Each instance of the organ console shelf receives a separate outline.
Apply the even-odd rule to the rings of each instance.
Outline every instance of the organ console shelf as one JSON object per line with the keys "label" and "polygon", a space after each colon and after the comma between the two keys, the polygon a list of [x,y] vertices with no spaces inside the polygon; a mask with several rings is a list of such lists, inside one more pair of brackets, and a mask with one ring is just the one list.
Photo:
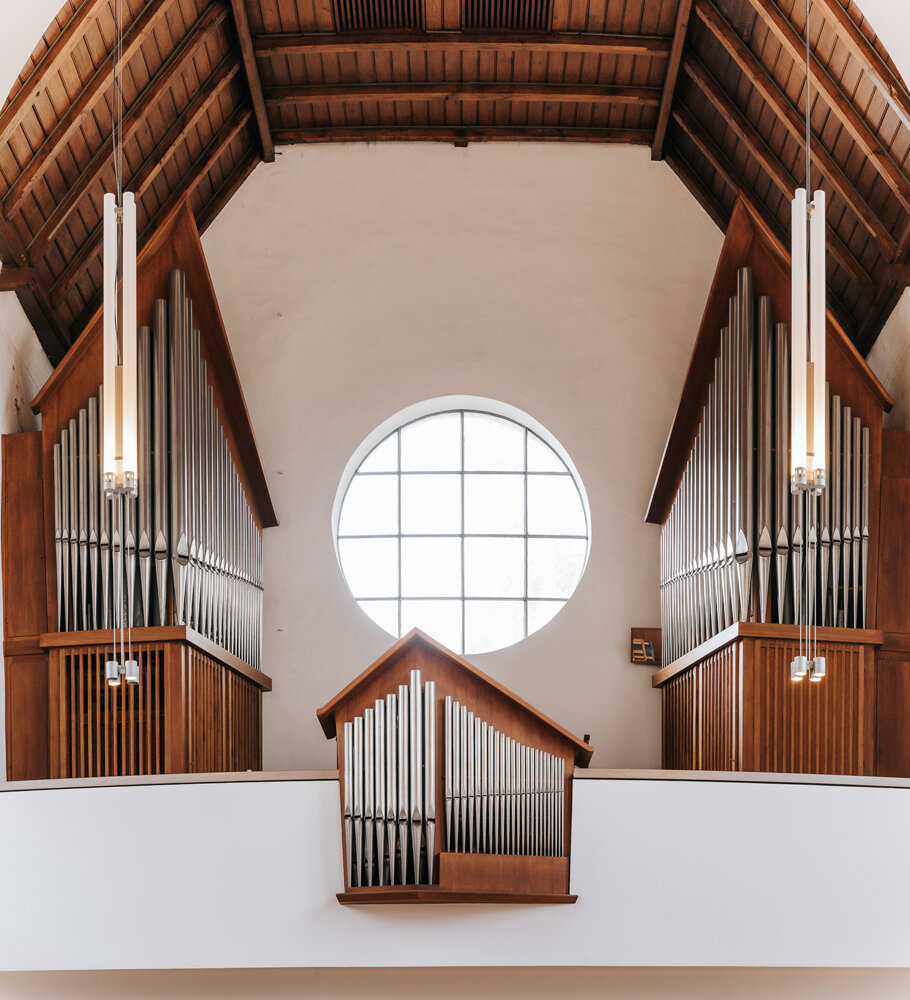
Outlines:
{"label": "organ console shelf", "polygon": [[[899,469],[907,453],[906,432],[883,431],[883,414],[893,402],[831,315],[827,317],[827,371],[829,383],[829,485],[818,506],[819,535],[801,540],[789,490],[787,345],[790,302],[790,269],[788,252],[742,197],[732,215],[645,520],[662,525],[661,560],[664,666],[651,680],[661,693],[664,768],[910,776],[910,745],[902,736],[905,714],[894,709],[894,702],[910,708],[910,619],[897,545],[910,526],[910,507]],[[807,559],[816,582],[819,653],[827,658],[827,675],[817,683],[790,681],[789,665],[797,649],[799,628],[794,615],[794,575],[803,571]]]}
{"label": "organ console shelf", "polygon": [[316,714],[328,739],[336,738],[340,786],[345,890],[336,897],[343,904],[433,902],[573,903],[577,897],[569,893],[572,776],[575,765],[587,767],[594,749],[540,713],[460,657],[416,629],[393,646]]}
{"label": "organ console shelf", "polygon": [[[3,436],[2,552],[8,779],[258,769],[261,765],[261,695],[272,683],[260,669],[261,605],[261,533],[277,521],[189,200],[179,201],[139,253],[137,260],[140,460],[135,530],[116,535],[109,506],[102,500],[98,459],[102,411],[102,311],[98,311],[31,404],[42,419],[41,432]],[[140,662],[140,683],[108,689],[103,661],[110,656],[113,586],[122,565],[126,573],[124,591],[133,609],[132,645]]]}

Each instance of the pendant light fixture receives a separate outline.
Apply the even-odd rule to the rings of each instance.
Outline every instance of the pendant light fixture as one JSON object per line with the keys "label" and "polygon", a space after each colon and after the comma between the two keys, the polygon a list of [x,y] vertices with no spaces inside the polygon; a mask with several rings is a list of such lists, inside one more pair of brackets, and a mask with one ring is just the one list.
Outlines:
{"label": "pendant light fixture", "polygon": [[[826,487],[827,472],[825,338],[826,334],[825,273],[825,195],[823,190],[816,190],[809,201],[811,168],[809,9],[811,0],[806,0],[805,38],[806,48],[806,186],[797,190],[792,202],[791,285],[791,430],[790,453],[791,492],[798,497],[797,515],[802,521],[802,544],[810,548],[815,537],[816,499]],[[825,658],[818,655],[816,614],[815,573],[808,551],[804,550],[796,619],[800,626],[798,655],[791,662],[791,679],[799,681],[808,675],[811,681],[820,681],[825,674]]]}
{"label": "pendant light fixture", "polygon": [[102,467],[104,501],[112,503],[113,547],[115,592],[114,607],[114,648],[112,658],[106,662],[106,680],[111,687],[119,686],[122,675],[130,685],[139,682],[139,663],[132,658],[131,639],[132,609],[129,603],[127,544],[134,531],[138,476],[136,277],[136,211],[134,194],[122,191],[122,132],[123,110],[122,77],[123,0],[115,0],[116,35],[112,95],[112,141],[116,193],[105,193],[103,201],[103,421]]}

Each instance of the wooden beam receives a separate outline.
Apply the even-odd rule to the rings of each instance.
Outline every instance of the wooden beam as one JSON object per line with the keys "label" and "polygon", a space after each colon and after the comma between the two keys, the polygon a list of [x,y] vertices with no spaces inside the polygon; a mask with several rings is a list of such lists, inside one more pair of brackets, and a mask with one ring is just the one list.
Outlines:
{"label": "wooden beam", "polygon": [[[672,116],[699,151],[737,194],[744,193],[750,202],[756,206],[764,222],[785,245],[788,240],[786,229],[768,209],[705,129],[686,108],[680,105],[675,108]],[[876,284],[836,236],[829,243],[832,254],[860,287],[867,299],[872,300],[875,294]]]}
{"label": "wooden beam", "polygon": [[675,149],[671,146],[665,150],[664,159],[677,175],[688,190],[722,232],[726,231],[730,219],[730,215],[701,179]]}
{"label": "wooden beam", "polygon": [[411,50],[440,49],[501,52],[506,54],[517,51],[539,51],[652,56],[667,56],[672,42],[669,36],[583,33],[579,32],[509,32],[479,31],[475,32],[445,31],[423,32],[384,31],[378,32],[267,34],[253,37],[254,48],[258,56],[303,55],[313,52],[323,55],[365,52],[407,52]]}
{"label": "wooden beam", "polygon": [[352,127],[306,128],[275,131],[275,142],[289,144],[315,142],[348,141],[421,141],[462,142],[546,140],[598,142],[643,145],[650,145],[652,134],[651,130],[505,126],[471,126],[467,127],[449,126],[360,126]]}
{"label": "wooden beam", "polygon": [[684,52],[687,32],[692,8],[692,0],[679,0],[672,44],[665,73],[661,99],[658,114],[658,118],[651,150],[651,158],[655,161],[662,159],[665,138]]}
{"label": "wooden beam", "polygon": [[[902,203],[905,209],[910,210],[910,181],[901,168],[892,158],[879,139],[855,108],[852,101],[818,61],[813,53],[810,57],[810,77],[815,87],[878,172]],[[803,66],[805,55],[804,41],[778,7],[775,0],[749,0],[752,6],[764,21],[783,48],[799,67]]]}
{"label": "wooden beam", "polygon": [[[795,190],[800,185],[803,178],[795,178],[780,160],[755,127],[713,76],[704,64],[694,55],[689,55],[684,62],[683,70],[692,80],[704,96],[722,117],[726,124],[761,166],[783,195],[791,199]],[[886,258],[891,259],[895,252],[895,242],[888,231],[875,219],[877,240]],[[829,223],[827,228],[834,238],[839,239]]]}
{"label": "wooden beam", "polygon": [[875,48],[850,15],[839,0],[814,0],[815,4],[822,8],[826,17],[835,29],[839,45],[845,45],[853,58],[862,65],[863,70],[900,120],[905,128],[910,129],[910,95],[904,82]]}
{"label": "wooden beam", "polygon": [[290,103],[344,103],[362,101],[422,101],[439,100],[454,101],[491,100],[566,103],[611,103],[644,106],[657,106],[661,90],[651,87],[538,83],[485,83],[434,82],[429,83],[337,84],[272,88],[267,93],[267,105],[277,107]]}
{"label": "wooden beam", "polygon": [[257,152],[250,150],[224,179],[209,201],[197,215],[197,226],[200,236],[205,232],[247,178],[262,160]]}
{"label": "wooden beam", "polygon": [[[227,9],[217,4],[206,9],[144,88],[136,100],[125,110],[122,133],[124,146],[140,128],[147,127],[147,116],[168,91],[171,83],[182,71],[211,31],[227,16]],[[97,151],[75,181],[67,189],[66,197],[58,204],[33,238],[28,249],[31,254],[41,254],[91,187],[99,180],[112,161],[111,133],[107,131]]]}
{"label": "wooden beam", "polygon": [[[757,58],[740,38],[728,20],[710,0],[696,0],[695,7],[697,15],[727,52],[802,150],[805,143],[805,122],[798,110],[776,84]],[[870,234],[878,241],[882,225],[863,198],[822,144],[817,135],[813,150],[813,161],[831,185],[850,207]]]}
{"label": "wooden beam", "polygon": [[85,30],[100,8],[107,5],[108,0],[83,0],[54,41],[40,58],[29,75],[0,113],[0,145],[6,142],[45,85],[50,75],[69,54],[83,41]]}
{"label": "wooden beam", "polygon": [[19,267],[4,265],[0,267],[0,292],[17,290],[19,288],[32,284],[35,280],[35,275],[34,270],[30,267]]}
{"label": "wooden beam", "polygon": [[[153,233],[157,224],[171,209],[180,198],[191,193],[202,179],[211,169],[226,149],[247,124],[253,114],[249,108],[240,108],[221,127],[193,163],[178,185],[150,217],[142,228],[139,239],[140,245]],[[56,304],[62,300],[68,291],[90,265],[102,252],[100,241],[90,239],[51,287],[51,301]]]}
{"label": "wooden beam", "polygon": [[[91,112],[93,105],[105,88],[111,84],[115,53],[112,49],[99,65],[87,83],[79,92],[75,99],[65,110],[42,143],[29,159],[3,200],[3,209],[7,217],[31,189],[56,151],[62,146]],[[176,0],[147,0],[141,11],[133,20],[124,33],[123,46],[123,61],[126,65],[147,40],[153,24]]]}
{"label": "wooden beam", "polygon": [[262,149],[262,159],[266,162],[273,162],[275,157],[274,145],[267,113],[260,76],[257,64],[244,0],[230,0],[241,56],[243,68]]}

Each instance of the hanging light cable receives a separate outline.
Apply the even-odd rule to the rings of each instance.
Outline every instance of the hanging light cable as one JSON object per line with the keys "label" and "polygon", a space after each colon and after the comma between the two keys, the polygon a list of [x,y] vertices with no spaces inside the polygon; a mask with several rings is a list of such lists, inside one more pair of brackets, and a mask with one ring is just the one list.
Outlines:
{"label": "hanging light cable", "polygon": [[812,681],[819,681],[825,675],[825,658],[818,655],[814,559],[810,559],[816,499],[825,488],[827,475],[825,339],[826,332],[825,271],[825,193],[819,188],[808,201],[811,188],[810,63],[809,26],[810,0],[806,0],[805,25],[806,59],[805,109],[806,113],[806,185],[796,191],[792,202],[791,285],[791,491],[802,501],[795,504],[798,517],[803,520],[802,542],[803,554],[797,605],[797,621],[799,625],[799,650],[791,665],[791,679],[798,681],[808,675]]}
{"label": "hanging light cable", "polygon": [[115,0],[116,36],[112,91],[112,143],[116,192],[103,195],[103,397],[104,401],[102,463],[104,502],[111,502],[115,536],[120,543],[113,547],[115,589],[113,625],[114,635],[113,656],[105,664],[108,685],[118,686],[122,674],[129,683],[139,683],[138,662],[132,658],[131,639],[132,610],[127,599],[132,590],[125,582],[130,563],[126,557],[126,543],[133,521],[132,512],[137,496],[138,468],[136,287],[136,211],[134,194],[122,190],[122,135],[123,113],[122,71],[123,51],[123,0]]}

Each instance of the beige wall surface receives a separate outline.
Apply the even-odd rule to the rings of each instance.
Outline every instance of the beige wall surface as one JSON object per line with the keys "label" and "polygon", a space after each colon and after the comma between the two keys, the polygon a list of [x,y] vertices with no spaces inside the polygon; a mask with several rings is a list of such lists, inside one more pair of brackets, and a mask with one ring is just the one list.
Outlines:
{"label": "beige wall surface", "polygon": [[474,144],[465,149],[427,143],[285,147],[274,164],[259,166],[203,239],[281,525],[266,532],[264,669],[275,678],[275,690],[265,698],[265,768],[330,767],[335,757],[313,713],[394,641],[356,607],[337,564],[330,515],[342,472],[361,440],[391,415],[419,401],[456,393],[492,398],[523,409],[556,436],[576,463],[590,500],[593,540],[585,576],[564,610],[542,631],[507,649],[473,658],[478,666],[580,735],[590,732],[600,766],[651,767],[659,764],[659,705],[647,669],[629,664],[629,627],[659,624],[657,528],[642,521],[723,237],[665,164],[652,164],[647,148],[572,144]]}
{"label": "beige wall surface", "polygon": [[273,1000],[296,998],[303,1000],[403,1000],[432,996],[438,1000],[522,1000],[539,997],[554,1000],[724,1000],[828,1000],[904,1000],[910,993],[910,972],[903,970],[733,969],[668,968],[660,969],[446,969],[408,970],[256,970],[163,972],[0,974],[0,998],[32,998],[36,1000],[175,1000]]}

